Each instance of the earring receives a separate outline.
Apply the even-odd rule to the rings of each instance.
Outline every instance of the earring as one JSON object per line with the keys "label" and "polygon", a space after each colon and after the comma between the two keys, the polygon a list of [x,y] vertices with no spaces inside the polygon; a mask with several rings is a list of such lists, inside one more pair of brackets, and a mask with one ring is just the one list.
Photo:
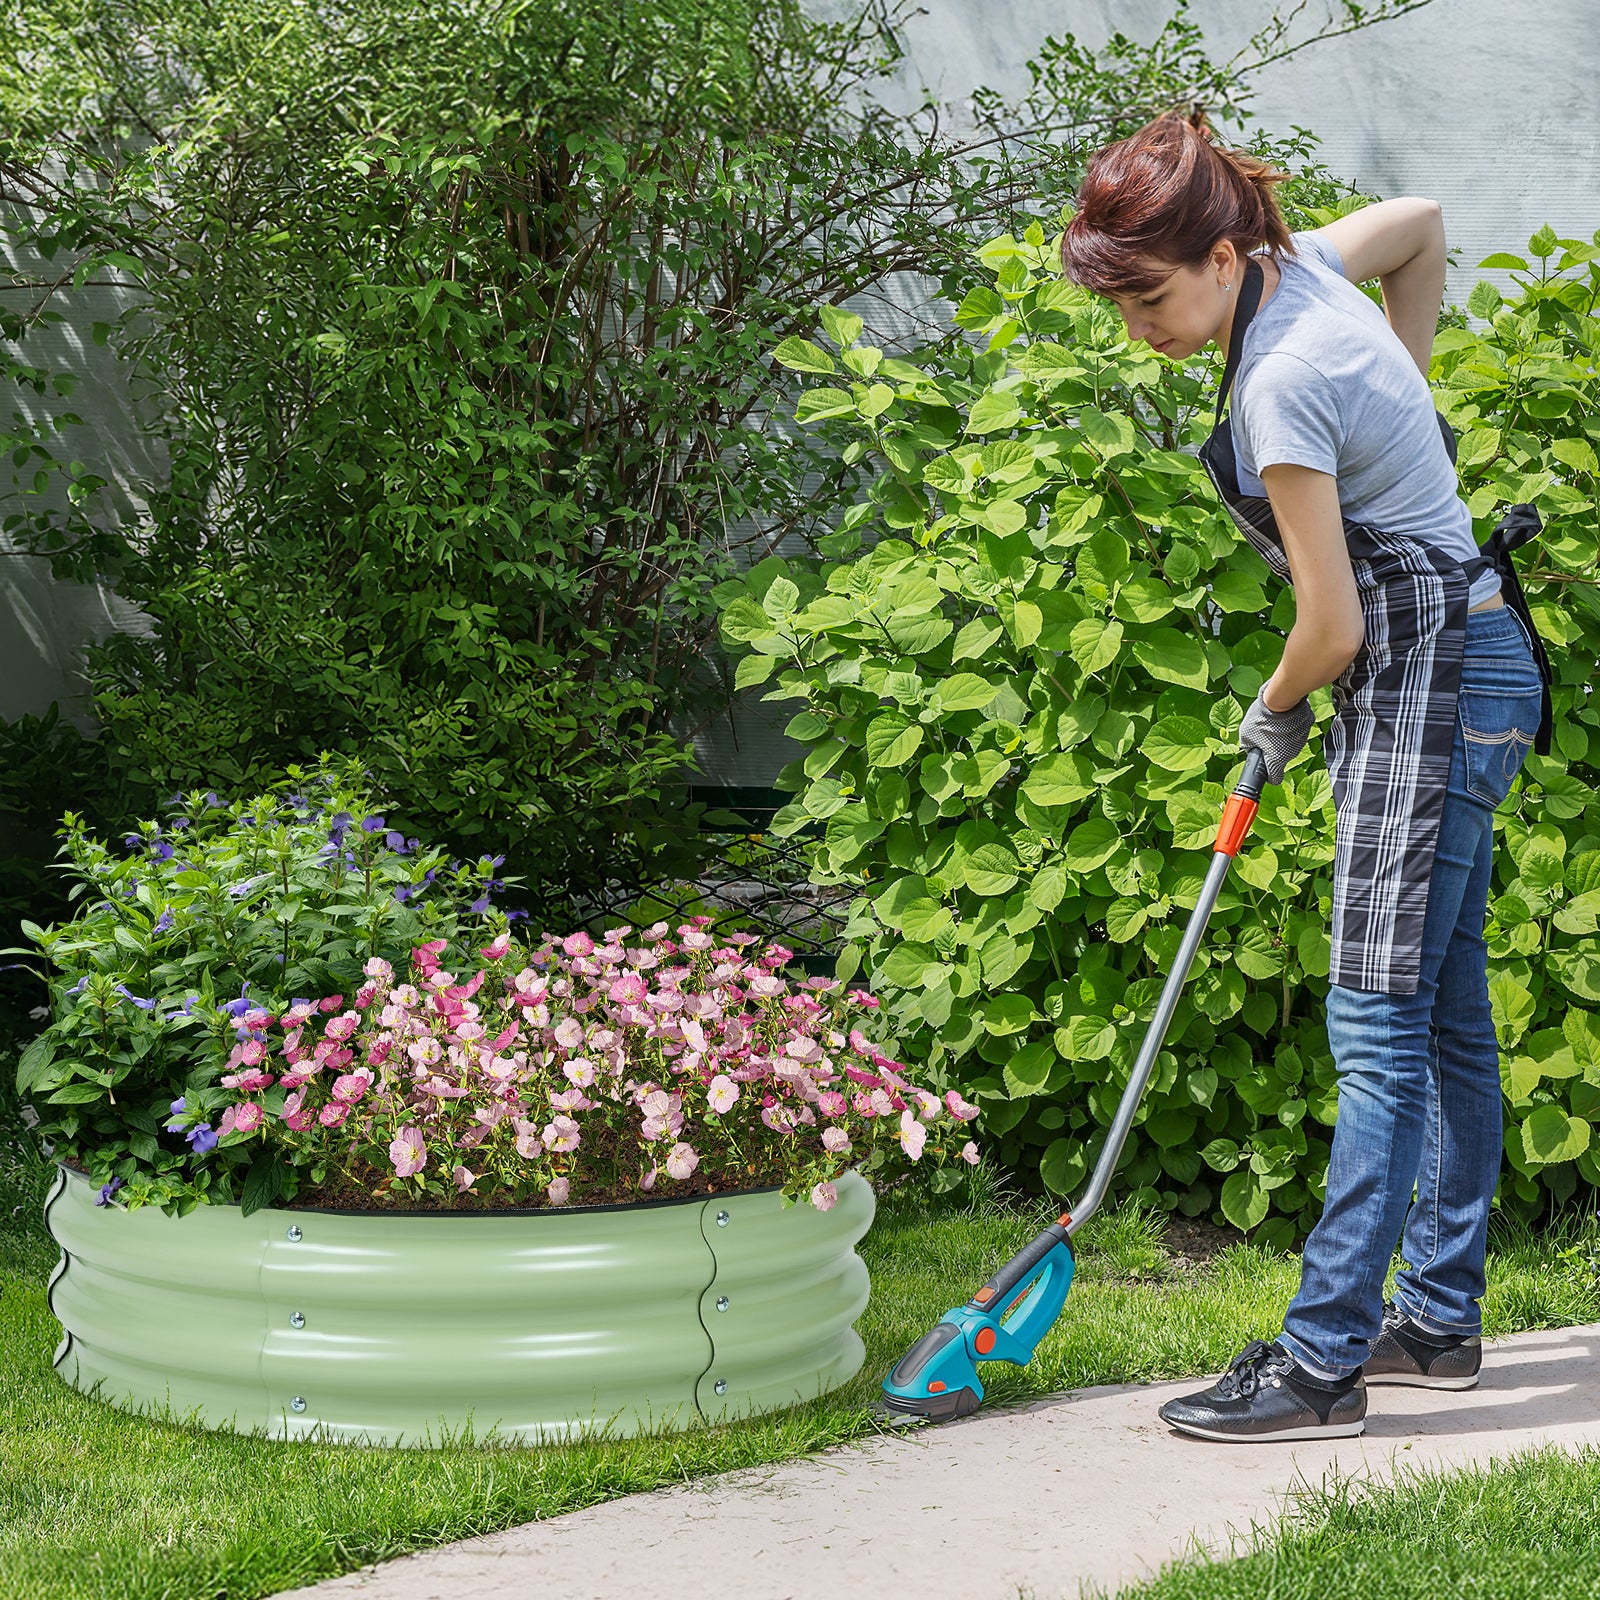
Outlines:
{"label": "earring", "polygon": [[1231,292],[1232,285],[1230,281],[1229,283],[1223,285],[1224,292]]}

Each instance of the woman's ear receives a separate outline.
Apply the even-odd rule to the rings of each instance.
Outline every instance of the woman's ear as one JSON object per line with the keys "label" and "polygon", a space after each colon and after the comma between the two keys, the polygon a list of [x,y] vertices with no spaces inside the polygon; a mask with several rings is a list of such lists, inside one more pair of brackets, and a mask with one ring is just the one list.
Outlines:
{"label": "woman's ear", "polygon": [[1209,256],[1209,265],[1216,275],[1219,286],[1235,283],[1242,264],[1237,249],[1231,240],[1223,239],[1214,246]]}

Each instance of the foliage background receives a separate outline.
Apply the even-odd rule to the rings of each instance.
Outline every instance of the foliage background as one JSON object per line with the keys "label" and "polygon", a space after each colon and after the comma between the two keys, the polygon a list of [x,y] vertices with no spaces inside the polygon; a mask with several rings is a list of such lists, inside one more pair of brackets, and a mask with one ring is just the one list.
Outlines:
{"label": "foliage background", "polygon": [[[1079,1186],[1115,1108],[1204,874],[1226,784],[1237,775],[1237,726],[1293,623],[1293,596],[1234,533],[1192,453],[1210,426],[1214,375],[1204,363],[1175,367],[1126,342],[1117,313],[1059,278],[1054,241],[1038,221],[977,251],[991,281],[967,293],[956,319],[966,335],[916,363],[883,359],[854,320],[823,307],[822,325],[837,354],[795,339],[776,353],[796,370],[827,376],[802,398],[797,415],[868,451],[882,468],[869,495],[847,510],[819,565],[769,560],[722,590],[724,638],[746,653],[738,676],[805,703],[788,728],[811,749],[780,781],[797,795],[775,828],[824,827],[814,864],[825,881],[859,883],[841,973],[863,970],[891,1005],[904,1049],[977,1098],[1001,1159],[1062,1196]],[[1503,1201],[1529,1211],[1600,1181],[1590,1124],[1600,1115],[1600,818],[1590,757],[1600,636],[1594,510],[1600,241],[1557,240],[1546,228],[1513,265],[1523,292],[1509,305],[1484,284],[1469,302],[1481,331],[1459,318],[1439,336],[1432,375],[1444,410],[1461,433],[1460,468],[1480,541],[1508,502],[1534,501],[1547,527],[1524,573],[1536,619],[1557,664],[1557,749],[1530,760],[1497,821],[1504,834],[1488,930],[1508,1111]],[[1119,1168],[1116,1187],[1156,1206],[1222,1216],[1279,1244],[1309,1229],[1319,1210],[1337,1094],[1322,1021],[1334,811],[1317,740],[1263,798],[1257,825],[1222,895]],[[1327,195],[1304,183],[1285,196],[1299,225],[1330,220]],[[1312,697],[1322,726],[1331,711],[1326,690]]]}

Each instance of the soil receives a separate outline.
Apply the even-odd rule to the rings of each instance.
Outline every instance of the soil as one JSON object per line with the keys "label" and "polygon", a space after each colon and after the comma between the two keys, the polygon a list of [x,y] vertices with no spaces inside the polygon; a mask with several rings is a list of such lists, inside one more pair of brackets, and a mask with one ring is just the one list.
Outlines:
{"label": "soil", "polygon": [[1235,1244],[1242,1242],[1245,1236],[1237,1229],[1226,1225],[1219,1225],[1202,1218],[1189,1218],[1174,1214],[1167,1221],[1162,1244],[1180,1273],[1206,1267],[1212,1259]]}

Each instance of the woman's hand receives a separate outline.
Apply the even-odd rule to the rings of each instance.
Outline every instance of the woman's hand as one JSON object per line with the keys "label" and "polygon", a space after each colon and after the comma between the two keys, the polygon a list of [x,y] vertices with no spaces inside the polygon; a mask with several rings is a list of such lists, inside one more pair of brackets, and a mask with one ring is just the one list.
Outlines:
{"label": "woman's hand", "polygon": [[1287,638],[1280,664],[1261,692],[1266,710],[1277,712],[1291,710],[1313,690],[1328,685],[1348,667],[1364,643],[1364,621],[1346,544],[1335,479],[1329,474],[1297,465],[1266,466],[1261,473],[1289,565],[1296,601],[1296,621]]}
{"label": "woman's hand", "polygon": [[1402,197],[1373,204],[1315,230],[1339,251],[1347,280],[1360,284],[1377,277],[1381,285],[1388,321],[1426,378],[1445,286],[1446,240],[1439,202],[1419,197]]}

